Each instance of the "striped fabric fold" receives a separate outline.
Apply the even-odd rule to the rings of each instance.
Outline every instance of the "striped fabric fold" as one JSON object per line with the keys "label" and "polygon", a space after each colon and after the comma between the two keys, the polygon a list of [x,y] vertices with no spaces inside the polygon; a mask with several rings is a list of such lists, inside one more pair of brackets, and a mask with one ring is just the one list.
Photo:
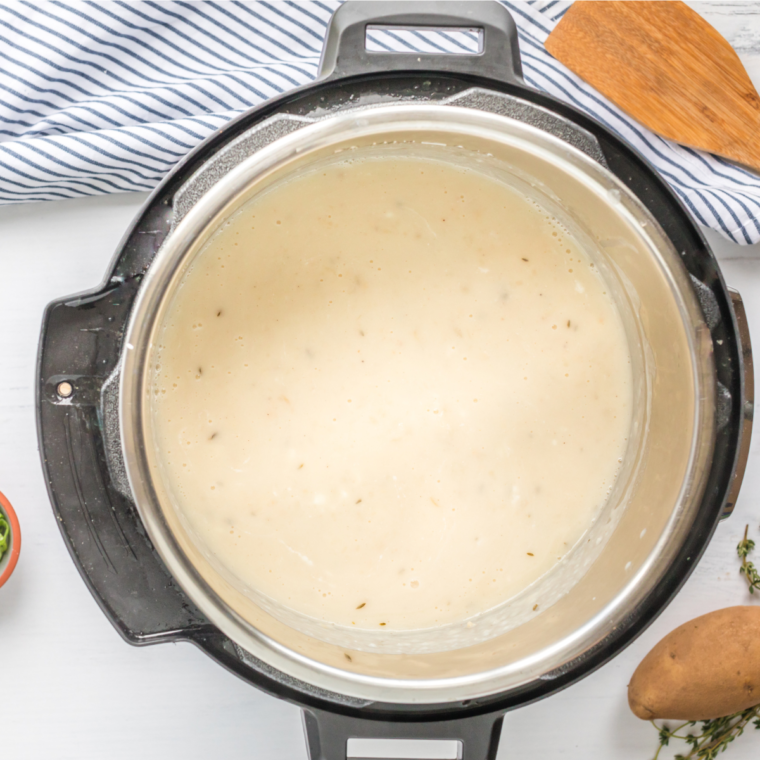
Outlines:
{"label": "striped fabric fold", "polygon": [[[327,24],[339,1],[321,0],[156,2],[6,1],[0,0],[0,204],[60,199],[153,188],[181,157],[229,120],[254,105],[315,78]],[[720,158],[676,144],[650,133],[546,53],[543,42],[571,3],[557,0],[535,0],[531,2],[504,2],[517,22],[526,82],[593,115],[639,150],[672,186],[697,221],[741,244],[760,243],[760,176]],[[372,33],[369,43],[376,50],[461,52],[476,44],[475,40],[442,32],[383,32]]]}

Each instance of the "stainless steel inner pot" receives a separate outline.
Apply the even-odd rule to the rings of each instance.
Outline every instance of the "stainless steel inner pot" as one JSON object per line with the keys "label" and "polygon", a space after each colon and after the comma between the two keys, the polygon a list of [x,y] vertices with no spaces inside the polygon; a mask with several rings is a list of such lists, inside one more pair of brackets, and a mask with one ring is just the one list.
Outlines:
{"label": "stainless steel inner pot", "polygon": [[[121,373],[119,410],[122,448],[131,489],[148,534],[173,577],[210,621],[245,651],[280,672],[317,687],[362,700],[428,704],[484,697],[539,679],[552,679],[559,668],[603,641],[661,580],[694,522],[714,446],[716,423],[716,382],[710,333],[679,254],[646,208],[597,159],[533,125],[497,114],[450,105],[406,104],[341,112],[284,134],[220,176],[195,200],[164,242],[144,280],[131,315]],[[398,643],[394,634],[360,636],[288,614],[241,588],[183,523],[178,508],[162,479],[153,440],[148,390],[150,360],[164,314],[187,268],[218,227],[253,196],[321,162],[357,159],[367,155],[419,155],[469,166],[531,194],[561,220],[588,249],[614,293],[625,324],[634,364],[636,416],[622,473],[599,518],[559,571],[543,580],[541,612],[528,615],[520,597],[470,630],[417,631]]]}

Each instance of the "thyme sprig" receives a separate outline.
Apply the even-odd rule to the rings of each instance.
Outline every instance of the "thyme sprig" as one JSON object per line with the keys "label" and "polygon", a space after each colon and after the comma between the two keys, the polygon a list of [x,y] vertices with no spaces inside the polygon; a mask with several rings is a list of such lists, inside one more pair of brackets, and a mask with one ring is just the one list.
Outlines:
{"label": "thyme sprig", "polygon": [[748,524],[745,528],[744,536],[737,546],[737,554],[742,561],[740,572],[746,577],[749,587],[750,593],[754,593],[756,589],[760,590],[760,574],[754,564],[746,559],[748,555],[755,547],[755,542],[748,538]]}
{"label": "thyme sprig", "polygon": [[[668,746],[671,739],[683,740],[690,748],[688,754],[676,754],[674,760],[715,760],[720,752],[724,752],[734,740],[743,733],[750,721],[756,729],[760,729],[760,704],[743,711],[727,716],[710,720],[685,722],[671,731],[667,725],[658,726],[655,721],[651,721],[659,733],[659,746],[653,760],[657,760],[663,747]],[[699,724],[701,725],[701,733],[690,732],[684,735],[680,731],[692,729]]]}
{"label": "thyme sprig", "polygon": [[8,549],[8,545],[10,537],[10,526],[4,514],[0,511],[0,560]]}

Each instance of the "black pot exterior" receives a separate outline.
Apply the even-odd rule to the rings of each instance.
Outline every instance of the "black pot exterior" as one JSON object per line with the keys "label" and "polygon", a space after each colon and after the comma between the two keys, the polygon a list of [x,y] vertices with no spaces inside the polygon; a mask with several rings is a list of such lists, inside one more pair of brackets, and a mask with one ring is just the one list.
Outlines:
{"label": "black pot exterior", "polygon": [[[182,160],[152,194],[120,244],[103,285],[91,292],[55,301],[45,311],[38,360],[37,391],[38,431],[43,465],[54,512],[74,562],[107,617],[128,642],[137,645],[184,640],[193,642],[230,671],[269,693],[305,706],[313,758],[335,756],[323,741],[339,733],[330,716],[336,713],[356,720],[344,725],[346,736],[367,736],[367,720],[416,724],[411,733],[397,728],[393,736],[428,735],[422,724],[434,721],[436,738],[455,737],[461,719],[482,715],[475,735],[497,736],[502,712],[558,692],[601,666],[636,638],[667,605],[686,580],[702,554],[720,518],[733,480],[742,432],[743,360],[731,301],[716,260],[699,229],[669,186],[636,151],[588,115],[523,84],[515,56],[506,76],[499,80],[472,73],[423,69],[377,70],[349,75],[345,71],[262,104],[223,127]],[[599,143],[609,168],[648,208],[674,245],[693,280],[713,339],[716,376],[725,414],[716,434],[714,455],[698,516],[667,576],[605,641],[547,676],[516,689],[481,699],[433,705],[404,705],[363,701],[324,691],[288,677],[247,655],[205,619],[171,577],[152,546],[133,504],[114,486],[103,437],[115,434],[103,407],[103,386],[119,362],[130,311],[143,277],[171,228],[174,196],[192,174],[231,141],[276,112],[317,117],[360,104],[391,104],[422,96],[434,102],[474,87],[510,94],[559,114],[591,133]],[[470,740],[468,755],[486,758],[496,753],[492,742],[477,750]],[[74,393],[65,399],[56,390],[63,380],[73,385]],[[386,735],[377,724],[372,735]]]}

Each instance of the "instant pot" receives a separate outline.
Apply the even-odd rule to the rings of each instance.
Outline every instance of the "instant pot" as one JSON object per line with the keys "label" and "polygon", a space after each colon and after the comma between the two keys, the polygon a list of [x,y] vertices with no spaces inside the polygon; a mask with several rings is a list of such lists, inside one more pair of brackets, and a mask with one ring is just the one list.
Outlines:
{"label": "instant pot", "polygon": [[[720,518],[730,514],[737,497],[749,448],[753,395],[751,349],[741,297],[727,288],[705,239],[672,190],[636,151],[586,114],[527,86],[522,79],[516,27],[506,8],[495,2],[347,2],[332,16],[317,81],[251,109],[219,130],[181,161],[152,194],[121,243],[103,284],[93,291],[55,301],[45,312],[38,362],[38,427],[42,459],[54,512],[74,562],[105,614],[128,642],[137,645],[190,640],[226,668],[257,687],[302,706],[311,760],[345,758],[349,738],[427,738],[459,740],[465,760],[495,758],[504,712],[564,689],[617,655],[665,608],[696,565]],[[266,608],[217,570],[171,503],[155,459],[147,401],[148,363],[162,316],[189,265],[216,229],[251,197],[324,161],[360,158],[368,150],[390,156],[421,155],[474,168],[535,194],[596,257],[619,306],[633,355],[636,415],[617,490],[562,573],[573,582],[549,588],[541,612],[508,624],[493,615],[459,638],[443,638],[433,629],[411,637],[347,635],[329,626],[311,627]],[[373,52],[366,50],[367,27],[477,30],[482,50],[474,55]]]}

